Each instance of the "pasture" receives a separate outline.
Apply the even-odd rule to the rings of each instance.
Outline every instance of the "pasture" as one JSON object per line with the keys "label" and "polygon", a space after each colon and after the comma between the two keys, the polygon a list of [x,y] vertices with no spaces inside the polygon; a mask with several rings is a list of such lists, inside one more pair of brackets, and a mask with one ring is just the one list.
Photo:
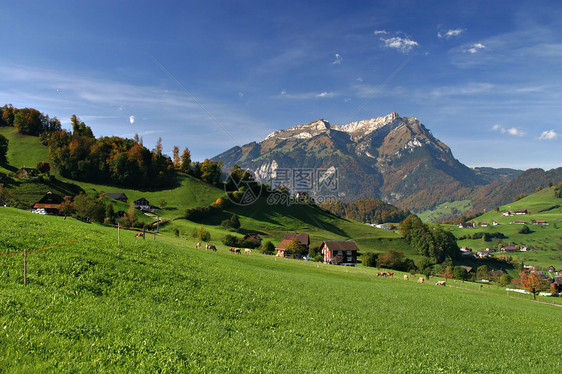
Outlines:
{"label": "pasture", "polygon": [[117,230],[61,218],[35,215],[9,208],[0,208],[0,253],[17,253],[25,247],[30,251],[62,243],[66,244],[32,253],[28,257],[28,286],[22,285],[22,255],[0,255],[0,370],[6,372],[69,371],[182,372],[199,373],[218,372],[271,373],[288,372],[341,373],[413,372],[418,373],[451,372],[562,372],[556,328],[562,316],[562,308],[496,295],[393,278],[376,277],[377,269],[340,267],[278,258],[256,254],[240,255],[229,253],[224,246],[218,245],[218,253],[195,248],[195,241],[165,236],[134,238],[134,232],[121,231],[121,247],[117,246]]}

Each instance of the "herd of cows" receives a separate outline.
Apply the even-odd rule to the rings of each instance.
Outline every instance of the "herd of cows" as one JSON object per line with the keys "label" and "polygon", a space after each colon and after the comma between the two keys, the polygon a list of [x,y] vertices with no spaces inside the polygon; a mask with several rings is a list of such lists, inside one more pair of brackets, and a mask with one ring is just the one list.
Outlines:
{"label": "herd of cows", "polygon": [[[394,277],[394,272],[378,272],[376,276],[390,277]],[[206,250],[210,250],[216,252],[217,250],[216,246],[211,244],[206,244]],[[230,248],[229,251],[240,255],[243,251],[239,248]],[[439,285],[446,286],[446,281],[437,281],[434,285]],[[244,254],[251,254],[252,250],[248,248],[244,249]],[[425,283],[425,278],[419,276],[418,283]],[[196,249],[200,249],[203,243],[198,242],[195,247]],[[408,281],[409,277],[406,273],[404,276],[404,280]]]}
{"label": "herd of cows", "polygon": [[[217,252],[217,249],[215,245],[210,244],[206,244],[205,248],[206,250],[210,250],[216,252]],[[230,248],[229,251],[235,253],[240,254],[242,253],[240,248]],[[252,252],[252,250],[248,248],[247,248],[245,249],[244,250],[244,254],[251,254]],[[201,242],[198,242],[195,247],[196,249],[200,249],[202,245]]]}

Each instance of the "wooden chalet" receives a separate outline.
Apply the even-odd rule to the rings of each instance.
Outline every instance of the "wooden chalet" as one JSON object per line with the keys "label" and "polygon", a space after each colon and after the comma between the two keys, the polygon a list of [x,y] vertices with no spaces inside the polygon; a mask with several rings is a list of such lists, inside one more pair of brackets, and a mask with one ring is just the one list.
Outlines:
{"label": "wooden chalet", "polygon": [[514,210],[513,214],[514,213],[516,215],[524,215],[528,214],[528,211],[525,209],[517,209],[519,210]]}
{"label": "wooden chalet", "polygon": [[501,252],[515,252],[519,251],[517,247],[518,246],[513,245],[509,245],[501,248]]}
{"label": "wooden chalet", "polygon": [[321,252],[324,258],[324,263],[331,264],[351,266],[355,266],[358,262],[357,258],[359,249],[356,243],[352,240],[343,241],[341,240],[329,240],[323,242],[321,248]]}
{"label": "wooden chalet", "polygon": [[127,203],[128,199],[124,192],[111,192],[110,193],[106,193],[105,195],[113,199]]}
{"label": "wooden chalet", "polygon": [[49,191],[46,195],[33,205],[32,212],[37,213],[57,215],[61,214],[62,208],[63,202],[64,204],[64,199],[61,195],[55,194]]}
{"label": "wooden chalet", "polygon": [[555,276],[553,281],[556,292],[562,292],[562,276]]}
{"label": "wooden chalet", "polygon": [[145,210],[149,210],[152,208],[148,200],[144,198],[137,199],[139,200],[134,201],[134,206],[136,209]]}

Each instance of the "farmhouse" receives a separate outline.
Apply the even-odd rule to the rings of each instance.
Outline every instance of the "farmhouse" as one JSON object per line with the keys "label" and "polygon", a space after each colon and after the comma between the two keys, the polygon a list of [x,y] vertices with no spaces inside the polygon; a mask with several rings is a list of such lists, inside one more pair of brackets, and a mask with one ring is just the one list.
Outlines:
{"label": "farmhouse", "polygon": [[356,266],[357,262],[357,257],[359,249],[354,241],[350,240],[346,241],[336,240],[323,241],[321,248],[321,252],[324,258],[323,262],[327,264],[331,264],[351,266]]}
{"label": "farmhouse", "polygon": [[520,224],[524,225],[528,223],[527,222],[523,220],[515,220],[511,223],[516,224]]}
{"label": "farmhouse", "polygon": [[527,210],[525,209],[519,209],[512,212],[516,215],[524,215],[528,214]]}
{"label": "farmhouse", "polygon": [[465,222],[467,223],[463,223],[459,224],[458,228],[474,228],[475,226],[473,222]]}
{"label": "farmhouse", "polygon": [[460,266],[460,267],[466,270],[467,273],[474,273],[476,272],[474,268],[472,267],[467,266],[463,265]]}
{"label": "farmhouse", "polygon": [[507,211],[501,214],[504,216],[512,216],[513,214],[513,212],[509,211]]}
{"label": "farmhouse", "polygon": [[493,226],[497,226],[498,224],[498,222],[497,221],[493,221],[492,224]]}
{"label": "farmhouse", "polygon": [[18,171],[17,176],[19,178],[27,178],[39,175],[39,170],[34,168],[27,168],[24,166]]}
{"label": "farmhouse", "polygon": [[144,198],[137,199],[139,200],[134,201],[134,206],[136,209],[145,210],[150,210],[151,208],[149,201]]}
{"label": "farmhouse", "polygon": [[127,203],[128,199],[124,192],[111,192],[110,193],[106,193],[106,197],[107,196],[113,199]]}
{"label": "farmhouse", "polygon": [[308,253],[310,242],[309,235],[304,233],[286,233],[283,239],[280,244],[276,246],[277,256],[280,257],[292,257],[293,253],[289,251],[286,251],[286,248],[293,239],[297,239],[299,243],[304,249]]}
{"label": "farmhouse", "polygon": [[517,252],[518,250],[517,246],[513,245],[509,245],[501,248],[501,252],[507,252],[505,253],[512,252]]}
{"label": "farmhouse", "polygon": [[59,215],[61,212],[64,199],[61,195],[55,194],[49,191],[47,194],[36,203],[33,206],[31,211],[34,213],[47,214]]}
{"label": "farmhouse", "polygon": [[543,226],[548,225],[547,221],[543,220],[531,220],[531,224],[535,225],[539,225]]}

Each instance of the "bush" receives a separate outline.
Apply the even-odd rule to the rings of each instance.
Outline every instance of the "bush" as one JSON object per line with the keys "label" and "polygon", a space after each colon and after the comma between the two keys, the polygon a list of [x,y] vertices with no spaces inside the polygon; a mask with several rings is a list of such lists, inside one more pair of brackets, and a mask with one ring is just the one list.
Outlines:
{"label": "bush", "polygon": [[362,256],[362,264],[365,266],[371,267],[375,267],[377,266],[377,262],[378,254],[374,253],[364,253]]}
{"label": "bush", "polygon": [[503,274],[502,276],[501,274],[499,281],[502,286],[507,286],[511,284],[512,278],[507,274]]}
{"label": "bush", "polygon": [[274,244],[270,241],[265,241],[260,248],[260,251],[264,253],[265,254],[272,254],[275,252],[275,248]]}

